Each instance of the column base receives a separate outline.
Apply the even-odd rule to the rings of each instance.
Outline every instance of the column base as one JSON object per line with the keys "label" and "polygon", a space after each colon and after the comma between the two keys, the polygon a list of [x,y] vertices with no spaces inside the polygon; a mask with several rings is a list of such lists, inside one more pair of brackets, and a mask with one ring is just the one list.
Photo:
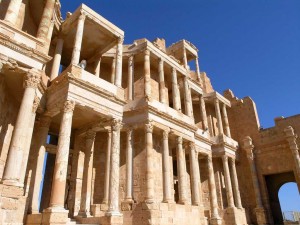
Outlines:
{"label": "column base", "polygon": [[2,182],[0,182],[4,185],[9,186],[13,186],[23,188],[24,186],[25,185],[19,182],[20,181],[12,180],[2,180]]}
{"label": "column base", "polygon": [[131,211],[133,207],[134,203],[134,201],[132,200],[125,200],[125,201],[121,203],[121,207],[122,211]]}
{"label": "column base", "polygon": [[220,218],[211,218],[210,220],[210,224],[213,225],[221,225],[222,223],[222,219]]}
{"label": "column base", "polygon": [[51,207],[46,209],[45,209],[42,214],[42,225],[56,225],[63,224],[65,225],[69,220],[68,215],[69,211],[64,209],[65,208],[57,207]]}
{"label": "column base", "polygon": [[88,218],[86,217],[91,217],[91,216],[90,212],[85,212],[79,211],[77,216],[75,217]]}
{"label": "column base", "polygon": [[107,212],[105,216],[105,218],[102,222],[101,224],[106,225],[123,225],[123,215],[119,212]]}
{"label": "column base", "polygon": [[266,210],[264,208],[260,207],[261,208],[255,208],[254,211],[256,216],[257,224],[260,225],[264,225],[268,224],[267,221],[268,223],[267,219]]}

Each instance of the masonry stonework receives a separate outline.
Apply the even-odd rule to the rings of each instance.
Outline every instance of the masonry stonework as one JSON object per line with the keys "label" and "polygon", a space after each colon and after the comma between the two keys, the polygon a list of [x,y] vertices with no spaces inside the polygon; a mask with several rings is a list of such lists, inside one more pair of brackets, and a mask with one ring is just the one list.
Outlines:
{"label": "masonry stonework", "polygon": [[[146,39],[139,39],[130,44],[124,44],[124,32],[84,4],[80,5],[73,13],[68,13],[64,21],[61,16],[59,0],[10,0],[2,0],[0,6],[0,223],[4,225],[57,225],[86,224],[117,225],[211,225],[283,224],[277,190],[286,182],[296,182],[300,190],[300,166],[299,147],[300,115],[276,118],[274,127],[266,129],[260,127],[255,104],[250,97],[239,99],[229,89],[222,95],[214,90],[208,75],[200,70],[197,48],[187,40],[181,40],[167,47],[164,39],[157,38],[152,42]],[[195,63],[195,72],[188,66]]]}

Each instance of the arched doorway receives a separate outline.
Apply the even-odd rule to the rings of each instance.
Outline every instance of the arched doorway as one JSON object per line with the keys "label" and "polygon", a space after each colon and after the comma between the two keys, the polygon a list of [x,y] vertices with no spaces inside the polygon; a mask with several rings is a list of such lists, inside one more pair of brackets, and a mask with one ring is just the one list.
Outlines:
{"label": "arched doorway", "polygon": [[281,186],[278,193],[279,201],[280,202],[281,210],[283,213],[283,219],[286,220],[293,221],[297,221],[299,216],[298,213],[294,213],[296,212],[300,212],[300,197],[298,189],[296,182],[288,182]]}
{"label": "arched doorway", "polygon": [[[296,182],[294,174],[291,170],[291,172],[282,173],[278,174],[266,175],[265,178],[267,188],[269,197],[269,202],[274,223],[274,225],[282,225],[284,224],[280,201],[279,198],[279,191],[282,186],[288,183],[292,182]],[[298,195],[294,196],[294,198],[300,197],[299,196],[299,192]]]}

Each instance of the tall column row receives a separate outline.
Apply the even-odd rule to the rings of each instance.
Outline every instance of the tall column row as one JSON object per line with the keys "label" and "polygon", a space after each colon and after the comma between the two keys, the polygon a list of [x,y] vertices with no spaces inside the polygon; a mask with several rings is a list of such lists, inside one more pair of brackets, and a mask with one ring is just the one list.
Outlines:
{"label": "tall column row", "polygon": [[[221,112],[220,103],[218,98],[215,98],[214,100],[215,110],[217,121],[218,130],[219,134],[223,134],[225,128],[225,135],[229,137],[231,137],[230,129],[229,124],[227,113],[226,105],[223,102],[222,107],[222,115]],[[223,120],[224,122],[224,127],[223,124]],[[222,120],[222,116],[223,114],[223,118]]]}

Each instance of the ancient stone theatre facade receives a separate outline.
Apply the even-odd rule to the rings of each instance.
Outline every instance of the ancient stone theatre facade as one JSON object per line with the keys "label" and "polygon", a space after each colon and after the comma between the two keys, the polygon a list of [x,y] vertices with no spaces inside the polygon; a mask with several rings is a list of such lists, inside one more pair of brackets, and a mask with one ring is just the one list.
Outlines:
{"label": "ancient stone theatre facade", "polygon": [[211,225],[283,224],[278,196],[279,187],[286,182],[296,182],[300,189],[300,178],[299,139],[296,134],[300,129],[300,116],[275,118],[275,127],[261,130],[254,101],[248,97],[239,100],[230,89],[221,94],[214,90],[206,73],[199,70],[198,49],[187,40],[181,40],[169,46],[165,45],[165,40],[158,38],[153,41],[138,39],[130,44],[123,44],[125,32],[85,5],[80,5],[75,12],[67,14],[64,21],[61,16],[59,0],[0,0],[0,203],[0,225],[59,225],[84,224],[119,225]]}

